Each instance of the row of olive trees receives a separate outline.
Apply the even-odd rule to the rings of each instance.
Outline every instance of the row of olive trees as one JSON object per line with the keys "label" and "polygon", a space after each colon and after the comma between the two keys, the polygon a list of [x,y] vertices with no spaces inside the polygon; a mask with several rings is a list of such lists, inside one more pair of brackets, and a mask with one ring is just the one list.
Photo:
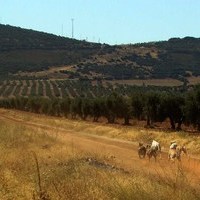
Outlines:
{"label": "row of olive trees", "polygon": [[129,97],[122,96],[115,93],[112,94],[107,97],[95,98],[96,99],[82,98],[78,97],[73,99],[65,98],[67,99],[52,99],[35,97],[33,98],[27,98],[21,97],[9,99],[0,99],[0,107],[23,110],[38,113],[49,115],[70,117],[74,119],[79,118],[85,120],[89,117],[93,119],[96,123],[100,117],[106,118],[108,123],[115,123],[117,119],[123,119],[125,125],[130,125],[130,120],[134,118],[138,120],[146,120],[147,126],[152,126],[154,122],[162,122],[169,118],[171,129],[181,129],[182,124],[191,124],[200,130],[200,88],[198,88],[186,94],[175,94],[168,92],[150,92],[142,93],[138,92]]}

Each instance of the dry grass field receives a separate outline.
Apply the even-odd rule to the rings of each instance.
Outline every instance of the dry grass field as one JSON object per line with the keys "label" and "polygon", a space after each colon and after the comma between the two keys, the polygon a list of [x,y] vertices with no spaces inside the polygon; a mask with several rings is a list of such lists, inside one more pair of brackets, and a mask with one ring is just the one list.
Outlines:
{"label": "dry grass field", "polygon": [[118,199],[125,200],[134,199],[142,200],[157,199],[161,200],[176,199],[186,200],[191,199],[199,199],[200,193],[199,177],[200,165],[198,160],[183,158],[181,163],[176,162],[172,163],[168,162],[165,154],[157,162],[145,160],[140,160],[137,155],[137,147],[136,142],[143,140],[145,143],[154,139],[160,140],[164,147],[167,146],[170,140],[175,139],[181,143],[185,143],[190,149],[191,154],[196,153],[197,157],[200,152],[198,148],[199,141],[199,137],[195,136],[191,137],[185,133],[167,133],[135,127],[112,126],[80,121],[74,121],[60,118],[50,117],[17,111],[0,109],[0,199],[5,200],[13,199],[36,200],[47,200],[51,199],[56,200],[75,199]]}
{"label": "dry grass field", "polygon": [[187,79],[189,83],[189,85],[196,85],[200,83],[200,78],[198,75],[197,77],[191,76],[192,77],[188,77]]}

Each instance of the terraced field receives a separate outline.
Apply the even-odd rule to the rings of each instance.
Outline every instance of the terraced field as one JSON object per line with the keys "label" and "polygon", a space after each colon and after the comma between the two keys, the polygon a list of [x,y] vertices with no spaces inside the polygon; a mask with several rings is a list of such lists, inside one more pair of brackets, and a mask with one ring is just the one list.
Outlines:
{"label": "terraced field", "polygon": [[102,96],[106,95],[115,90],[119,90],[123,88],[125,88],[125,86],[120,86],[114,87],[110,84],[108,83],[104,86],[101,84],[92,84],[92,82],[88,81],[80,82],[80,81],[58,80],[6,80],[1,82],[0,83],[0,96],[1,98],[5,98],[21,96],[27,97],[28,96],[41,96],[49,98],[63,98],[68,97],[72,98],[80,96],[81,97],[88,97],[92,98],[98,96]]}
{"label": "terraced field", "polygon": [[[84,81],[76,80],[37,80],[31,79],[33,80],[8,80],[0,81],[0,98],[9,98],[21,96],[26,97],[30,96],[52,98],[63,98],[70,97],[68,98],[82,97],[86,97],[91,98],[107,96],[113,92],[115,92],[119,94],[131,96],[132,93],[136,91],[148,91],[149,89],[164,90],[171,90],[174,88],[165,86],[166,87],[156,86],[139,86],[126,84],[122,84],[113,82],[114,83],[108,82],[98,81],[82,80]],[[181,88],[181,86],[176,86],[177,90]]]}

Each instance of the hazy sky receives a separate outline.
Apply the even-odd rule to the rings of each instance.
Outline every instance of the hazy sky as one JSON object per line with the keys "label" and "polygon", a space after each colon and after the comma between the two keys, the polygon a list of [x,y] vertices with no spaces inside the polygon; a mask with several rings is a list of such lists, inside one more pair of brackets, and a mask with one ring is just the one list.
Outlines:
{"label": "hazy sky", "polygon": [[0,23],[23,27],[24,28],[32,29],[71,37],[72,33],[71,24],[72,26],[71,18],[74,18],[74,37],[77,39],[87,39],[90,41],[97,42],[100,38],[100,42],[112,44],[133,43],[152,41],[166,40],[172,37],[182,37],[189,36],[200,37],[200,0],[0,0]]}

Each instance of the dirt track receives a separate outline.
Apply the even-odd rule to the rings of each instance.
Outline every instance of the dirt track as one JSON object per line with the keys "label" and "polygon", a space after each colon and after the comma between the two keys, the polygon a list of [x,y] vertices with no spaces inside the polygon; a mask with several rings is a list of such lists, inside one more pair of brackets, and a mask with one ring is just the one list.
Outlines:
{"label": "dirt track", "polygon": [[[113,139],[94,135],[88,135],[79,133],[72,131],[67,131],[63,128],[59,128],[42,124],[36,123],[32,123],[27,121],[10,117],[5,114],[7,113],[0,113],[0,120],[4,121],[8,121],[14,123],[22,124],[33,128],[38,130],[39,129],[45,130],[46,134],[55,134],[55,130],[58,138],[68,145],[70,145],[79,150],[89,154],[90,155],[98,154],[105,155],[110,157],[110,162],[118,167],[122,168],[127,171],[135,170],[145,174],[164,176],[163,177],[173,176],[178,168],[177,169],[178,162],[172,163],[167,160],[167,154],[162,152],[162,158],[158,158],[157,163],[153,159],[149,162],[147,158],[145,159],[139,159],[137,153],[137,146],[135,143],[126,141]],[[192,183],[199,184],[200,180],[200,161],[192,158],[182,156],[182,162],[178,165],[183,168],[186,173],[187,177]]]}

